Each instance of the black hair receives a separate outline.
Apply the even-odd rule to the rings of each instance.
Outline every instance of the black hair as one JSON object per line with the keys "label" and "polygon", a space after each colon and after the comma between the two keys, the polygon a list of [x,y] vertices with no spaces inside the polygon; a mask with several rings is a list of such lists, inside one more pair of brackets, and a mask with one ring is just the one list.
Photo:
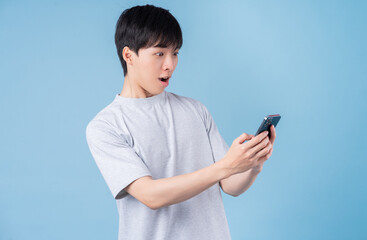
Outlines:
{"label": "black hair", "polygon": [[125,77],[127,73],[127,65],[122,55],[122,51],[125,46],[129,47],[133,51],[138,55],[139,49],[153,47],[163,47],[161,48],[172,47],[175,49],[180,49],[183,42],[181,29],[179,23],[169,11],[162,8],[147,4],[144,6],[136,6],[123,11],[118,20],[116,25],[115,40],[118,55],[124,72]]}

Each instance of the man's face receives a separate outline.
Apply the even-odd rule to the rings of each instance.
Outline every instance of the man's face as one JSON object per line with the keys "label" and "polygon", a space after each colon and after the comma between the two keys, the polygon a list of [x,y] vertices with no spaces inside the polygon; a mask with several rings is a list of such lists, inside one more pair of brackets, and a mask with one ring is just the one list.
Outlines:
{"label": "man's face", "polygon": [[[134,54],[134,62],[131,68],[127,72],[131,71],[131,76],[133,79],[135,87],[142,88],[141,90],[147,93],[148,97],[154,95],[161,93],[168,85],[171,77],[177,65],[178,61],[178,49],[173,49],[173,47],[164,48],[156,47],[151,47],[149,48],[139,49],[138,56]],[[166,80],[162,81],[162,78],[169,78]]]}

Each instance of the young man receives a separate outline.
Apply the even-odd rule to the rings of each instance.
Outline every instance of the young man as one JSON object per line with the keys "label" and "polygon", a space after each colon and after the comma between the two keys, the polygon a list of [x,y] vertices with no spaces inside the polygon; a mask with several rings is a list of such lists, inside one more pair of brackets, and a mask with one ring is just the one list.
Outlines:
{"label": "young man", "polygon": [[121,61],[125,76],[123,88],[110,104],[97,114],[87,127],[87,141],[92,154],[102,174],[116,201],[119,214],[119,239],[146,240],[179,239],[222,240],[231,239],[221,195],[220,188],[229,195],[238,196],[249,188],[262,168],[263,163],[271,156],[275,137],[275,128],[271,128],[271,140],[267,136],[267,131],[255,137],[244,133],[234,140],[230,149],[221,136],[215,123],[207,108],[199,101],[165,91],[178,62],[178,51],[182,45],[182,36],[180,27],[176,19],[167,10],[149,5],[132,7],[124,11],[117,22],[115,40],[118,55]]}

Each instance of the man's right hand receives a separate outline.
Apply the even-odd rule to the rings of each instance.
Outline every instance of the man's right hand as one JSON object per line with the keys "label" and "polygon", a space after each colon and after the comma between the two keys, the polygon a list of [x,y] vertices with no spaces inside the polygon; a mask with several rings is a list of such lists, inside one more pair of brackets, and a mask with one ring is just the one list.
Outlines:
{"label": "man's right hand", "polygon": [[[234,140],[230,148],[227,153],[221,161],[223,161],[223,164],[228,171],[228,174],[231,175],[247,171],[248,170],[259,164],[258,160],[267,154],[271,148],[271,146],[268,135],[268,131],[265,131],[260,134],[256,136],[244,133],[240,136]],[[250,140],[246,142],[246,140]]]}

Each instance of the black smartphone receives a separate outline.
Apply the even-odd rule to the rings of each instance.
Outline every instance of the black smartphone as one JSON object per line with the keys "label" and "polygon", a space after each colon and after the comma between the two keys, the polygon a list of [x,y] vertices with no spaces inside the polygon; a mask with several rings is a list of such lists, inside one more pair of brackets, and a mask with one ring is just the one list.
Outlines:
{"label": "black smartphone", "polygon": [[256,136],[262,132],[264,131],[268,131],[269,132],[268,136],[270,140],[271,134],[270,128],[273,124],[275,128],[281,117],[279,114],[272,114],[274,115],[269,115],[265,116],[260,126],[255,135]]}

